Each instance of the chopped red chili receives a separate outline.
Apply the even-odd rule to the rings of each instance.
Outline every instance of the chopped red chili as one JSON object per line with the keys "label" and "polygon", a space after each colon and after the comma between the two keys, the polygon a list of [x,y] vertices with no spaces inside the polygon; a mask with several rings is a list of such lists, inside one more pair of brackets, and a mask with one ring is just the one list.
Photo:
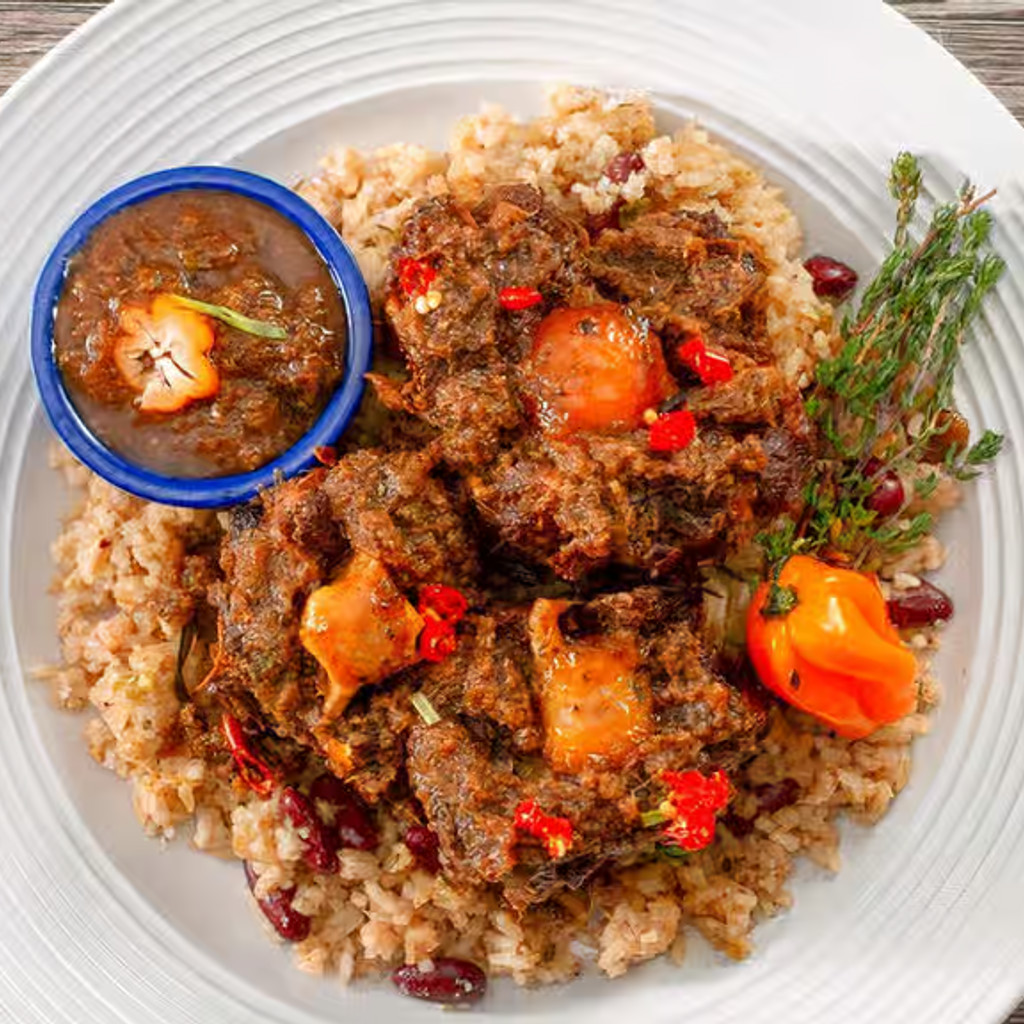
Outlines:
{"label": "chopped red chili", "polygon": [[521,801],[515,810],[515,827],[540,840],[549,856],[556,859],[564,857],[572,845],[572,823],[566,818],[553,816],[543,813],[534,799]]}
{"label": "chopped red chili", "polygon": [[277,784],[274,774],[264,761],[254,754],[240,723],[233,715],[223,714],[221,720],[221,727],[239,774],[247,786],[263,798],[270,796]]}
{"label": "chopped red chili", "polygon": [[542,294],[535,289],[523,287],[508,287],[501,289],[498,296],[500,305],[506,310],[517,311],[529,308],[542,302],[543,298]]}
{"label": "chopped red chili", "polygon": [[425,625],[418,638],[418,653],[422,659],[432,662],[440,662],[455,652],[457,645],[457,639],[454,623],[449,620],[433,618],[428,618]]}
{"label": "chopped red chili", "polygon": [[692,413],[684,409],[659,415],[650,426],[649,435],[649,445],[652,451],[663,452],[675,452],[686,448],[696,437],[696,422]]}
{"label": "chopped red chili", "polygon": [[662,833],[664,839],[688,852],[694,852],[710,845],[714,838],[717,812],[725,808],[729,800],[730,786],[727,774],[720,770],[707,777],[696,771],[679,772],[667,770],[662,773],[662,780],[668,787],[669,793],[659,809],[670,821]]}
{"label": "chopped red chili", "polygon": [[734,375],[730,361],[723,354],[708,350],[702,337],[698,334],[690,338],[679,346],[677,353],[682,363],[694,372],[705,385],[728,382]]}
{"label": "chopped red chili", "polygon": [[334,466],[338,460],[337,450],[331,446],[319,446],[313,450],[314,458],[323,465],[329,467]]}
{"label": "chopped red chili", "polygon": [[419,613],[424,616],[429,616],[453,623],[459,622],[465,615],[468,608],[468,603],[466,599],[457,589],[441,584],[431,584],[421,588],[419,595],[418,608]]}
{"label": "chopped red chili", "polygon": [[413,297],[426,294],[431,284],[437,277],[437,270],[424,260],[419,260],[408,257],[404,257],[398,260],[397,267],[399,288],[408,296]]}

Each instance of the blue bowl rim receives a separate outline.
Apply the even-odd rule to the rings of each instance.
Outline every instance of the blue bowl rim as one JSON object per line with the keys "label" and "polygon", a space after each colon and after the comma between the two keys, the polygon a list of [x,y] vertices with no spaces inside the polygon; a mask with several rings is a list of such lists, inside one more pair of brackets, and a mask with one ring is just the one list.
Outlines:
{"label": "blue bowl rim", "polygon": [[[274,483],[309,468],[315,461],[315,448],[332,444],[350,422],[361,401],[372,356],[373,330],[368,290],[353,254],[329,222],[301,196],[278,182],[251,172],[228,167],[197,165],[160,170],[134,179],[102,195],[74,220],[50,253],[39,276],[33,300],[31,332],[31,360],[40,396],[51,425],[74,455],[96,473],[123,490],[143,498],[166,504],[202,508],[224,507],[244,502]],[[230,476],[195,478],[161,475],[121,456],[97,438],[80,415],[67,392],[52,352],[55,311],[64,285],[68,261],[104,219],[123,209],[163,193],[195,189],[230,191],[258,201],[289,219],[306,234],[323,260],[344,303],[347,330],[344,379],[311,429],[283,454],[255,470]]]}

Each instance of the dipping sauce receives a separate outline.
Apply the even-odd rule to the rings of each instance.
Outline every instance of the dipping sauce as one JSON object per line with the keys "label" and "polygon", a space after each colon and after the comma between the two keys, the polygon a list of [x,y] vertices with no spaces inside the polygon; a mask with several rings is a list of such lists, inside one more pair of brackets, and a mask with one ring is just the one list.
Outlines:
{"label": "dipping sauce", "polygon": [[[83,419],[99,439],[125,458],[162,474],[185,477],[215,477],[254,470],[286,451],[312,427],[343,377],[347,323],[343,301],[322,258],[300,228],[266,205],[233,192],[193,189],[165,193],[121,210],[101,223],[70,261],[54,324],[55,357],[68,393]],[[196,308],[195,301],[221,308],[230,322]]]}

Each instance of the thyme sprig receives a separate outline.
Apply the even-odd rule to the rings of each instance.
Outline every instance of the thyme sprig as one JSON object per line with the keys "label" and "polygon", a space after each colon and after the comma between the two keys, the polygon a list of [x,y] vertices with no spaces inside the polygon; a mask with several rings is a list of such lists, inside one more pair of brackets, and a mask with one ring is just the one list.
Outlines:
{"label": "thyme sprig", "polygon": [[[882,475],[893,472],[911,475],[947,435],[955,370],[964,338],[1005,269],[1004,261],[989,248],[993,220],[984,205],[995,193],[978,194],[970,183],[965,184],[954,201],[936,207],[924,236],[915,242],[911,231],[922,189],[922,173],[914,155],[902,151],[892,163],[889,184],[897,206],[892,248],[855,310],[846,314],[840,326],[842,344],[836,356],[821,363],[805,407],[821,433],[823,451],[816,478],[805,491],[806,509],[799,522],[784,521],[759,538],[770,568],[792,554],[830,550],[857,564],[872,563],[913,546],[930,530],[933,521],[927,512],[887,519],[865,505]],[[973,446],[950,444],[945,456],[945,472],[958,479],[969,479],[1000,452],[1002,436],[987,430]],[[915,497],[924,500],[940,481],[939,471],[926,475],[915,474]]]}

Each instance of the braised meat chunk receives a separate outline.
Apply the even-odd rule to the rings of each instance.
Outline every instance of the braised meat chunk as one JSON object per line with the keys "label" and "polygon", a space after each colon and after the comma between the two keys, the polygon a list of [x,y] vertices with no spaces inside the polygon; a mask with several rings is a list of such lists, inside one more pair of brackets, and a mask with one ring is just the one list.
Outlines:
{"label": "braised meat chunk", "polygon": [[[800,394],[771,360],[767,339],[764,260],[754,243],[733,237],[714,213],[652,211],[590,243],[585,230],[529,186],[492,188],[473,210],[448,197],[424,200],[407,220],[391,260],[385,306],[408,376],[372,377],[383,405],[417,424],[395,450],[355,449],[332,466],[274,488],[237,517],[222,552],[223,580],[213,588],[221,644],[206,687],[229,711],[300,742],[368,803],[386,803],[398,817],[428,825],[438,839],[442,869],[459,883],[500,886],[508,903],[520,910],[585,881],[612,859],[651,851],[662,833],[650,823],[671,806],[672,778],[716,779],[719,812],[729,799],[726,777],[752,754],[767,717],[754,689],[704,647],[700,564],[742,550],[774,515],[799,513],[813,465],[810,433]],[[654,435],[666,416],[682,417],[688,428],[669,444]],[[709,377],[682,349],[713,350],[720,373]]]}
{"label": "braised meat chunk", "polygon": [[310,742],[325,720],[337,716],[361,685],[377,683],[417,659],[416,640],[423,621],[408,599],[413,588],[426,583],[450,582],[469,589],[476,571],[476,552],[442,482],[430,473],[434,462],[428,453],[364,451],[345,457],[330,469],[320,469],[266,491],[259,503],[238,516],[221,549],[223,581],[211,588],[210,598],[218,612],[219,647],[215,665],[204,686],[241,719],[260,713],[279,733]]}
{"label": "braised meat chunk", "polygon": [[305,655],[299,637],[299,616],[307,596],[328,574],[347,549],[347,543],[335,524],[322,487],[324,469],[279,485],[264,495],[260,503],[233,518],[232,528],[222,545],[221,566],[225,578],[210,589],[209,598],[218,612],[218,651],[212,671],[202,688],[217,698],[243,722],[259,715],[285,736],[305,738],[319,714],[315,666]]}
{"label": "braised meat chunk", "polygon": [[[442,859],[451,876],[504,884],[508,898],[519,905],[546,898],[555,888],[583,878],[608,857],[650,847],[657,836],[641,824],[640,812],[660,799],[663,770],[734,768],[754,744],[765,721],[764,710],[752,696],[716,673],[692,626],[689,606],[679,598],[650,587],[579,603],[543,599],[505,621],[505,659],[529,686],[529,702],[516,697],[493,718],[493,706],[479,700],[473,672],[465,672],[467,660],[418,672],[420,688],[444,716],[436,725],[416,724],[409,735],[407,768],[410,784],[440,840]],[[573,843],[554,872],[543,849],[514,830],[517,808],[529,801],[573,822]],[[531,704],[534,727],[529,738],[542,738],[539,750],[523,742],[518,718]]]}
{"label": "braised meat chunk", "polygon": [[492,528],[501,544],[508,544],[524,558],[549,565],[561,576],[571,581],[612,564],[664,571],[669,563],[682,564],[683,556],[722,554],[751,540],[757,528],[752,509],[770,515],[797,505],[812,464],[803,443],[780,429],[762,435],[752,432],[738,437],[712,425],[702,431],[698,441],[668,458],[651,453],[642,434],[613,437],[590,435],[564,441],[532,437],[499,457],[488,469],[469,478],[470,491],[482,520]]}
{"label": "braised meat chunk", "polygon": [[341,459],[324,478],[323,490],[332,512],[352,547],[377,558],[385,565],[398,586],[407,589],[426,581],[466,586],[474,579],[478,570],[475,548],[467,537],[463,520],[464,512],[434,472],[437,460],[431,451],[382,453],[363,449]]}
{"label": "braised meat chunk", "polygon": [[756,245],[749,240],[732,237],[718,216],[712,212],[677,211],[649,213],[636,218],[626,230],[603,231],[590,254],[590,269],[597,284],[650,320],[653,328],[670,338],[698,331],[714,346],[748,354],[760,363],[770,355],[765,333],[764,260]]}
{"label": "braised meat chunk", "polygon": [[406,360],[411,379],[402,394],[407,407],[438,428],[445,456],[454,465],[473,465],[494,455],[506,435],[513,434],[522,426],[522,411],[512,373],[531,337],[539,316],[528,310],[510,317],[499,302],[503,288],[542,292],[547,302],[569,302],[586,280],[579,269],[584,231],[546,205],[537,191],[524,184],[495,189],[476,210],[465,209],[449,198],[427,201],[408,220],[394,255],[386,311]]}

